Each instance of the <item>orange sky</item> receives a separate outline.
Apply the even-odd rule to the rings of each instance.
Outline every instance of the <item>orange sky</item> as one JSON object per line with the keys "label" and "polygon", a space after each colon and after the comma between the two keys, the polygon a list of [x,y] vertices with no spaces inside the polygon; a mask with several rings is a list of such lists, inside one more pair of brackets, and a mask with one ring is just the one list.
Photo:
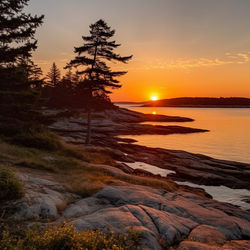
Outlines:
{"label": "orange sky", "polygon": [[218,0],[201,1],[197,0],[181,0],[177,1],[169,0],[96,0],[74,1],[60,0],[60,7],[57,0],[31,0],[27,10],[33,14],[45,14],[45,22],[38,31],[37,36],[39,43],[38,49],[34,54],[34,59],[46,74],[54,61],[61,70],[74,56],[72,47],[81,45],[81,36],[88,34],[90,24],[103,17],[111,27],[116,29],[115,39],[122,45],[118,52],[124,55],[134,54],[133,60],[129,64],[123,65],[115,65],[115,68],[128,70],[128,74],[120,79],[124,86],[112,94],[112,101],[145,101],[155,94],[159,98],[167,98],[187,96],[207,96],[220,97],[239,96],[250,97],[250,31],[249,27],[250,19],[250,1]]}

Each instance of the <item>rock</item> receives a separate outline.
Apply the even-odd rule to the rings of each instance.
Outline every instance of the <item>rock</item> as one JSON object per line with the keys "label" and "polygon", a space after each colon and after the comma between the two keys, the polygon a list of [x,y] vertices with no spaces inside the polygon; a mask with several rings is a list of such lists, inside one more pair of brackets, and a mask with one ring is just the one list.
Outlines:
{"label": "rock", "polygon": [[[162,190],[148,187],[129,184],[121,186],[107,186],[92,196],[87,198],[82,199],[72,194],[66,192],[65,188],[57,183],[45,179],[33,177],[29,174],[19,174],[19,178],[25,183],[25,188],[26,192],[25,197],[13,203],[15,210],[14,216],[18,219],[23,219],[31,223],[35,221],[37,217],[50,220],[56,222],[66,221],[75,226],[78,231],[93,229],[107,230],[107,225],[113,232],[126,231],[133,227],[134,230],[138,230],[143,234],[142,245],[145,249],[162,249],[162,246],[168,247],[180,244],[178,249],[217,249],[213,244],[226,245],[233,246],[239,244],[243,246],[243,242],[237,240],[246,239],[250,234],[250,213],[231,206],[208,199],[193,193],[181,191],[169,192]],[[128,177],[130,176],[118,168],[102,165],[95,165],[101,169],[112,172],[115,175],[123,175]],[[58,208],[63,206],[65,209],[59,213]],[[193,240],[186,241],[179,244],[184,238]],[[132,178],[142,178],[137,175]]]}
{"label": "rock", "polygon": [[[151,208],[140,206],[126,205],[128,206],[121,206],[117,208],[106,208],[92,214],[76,220],[73,223],[77,230],[81,231],[86,230],[90,228],[95,229],[100,229],[103,231],[105,231],[107,224],[112,231],[128,230],[130,227],[140,229],[143,233],[147,232],[147,240],[145,243],[148,249],[160,249],[159,243],[157,243],[157,238],[161,235],[163,235],[165,241],[170,245],[179,237],[188,235],[190,228],[196,225],[190,221],[186,219],[180,218]],[[152,242],[155,244],[152,247]]]}
{"label": "rock", "polygon": [[155,175],[148,171],[143,169],[137,168],[135,169],[134,169],[133,173],[137,175],[150,176],[156,176],[160,177],[160,175]]}
{"label": "rock", "polygon": [[134,173],[134,170],[125,164],[123,163],[116,163],[115,167],[119,169],[128,174],[130,174]]}
{"label": "rock", "polygon": [[46,156],[42,157],[42,159],[48,162],[55,161],[56,159],[54,157],[50,156]]}
{"label": "rock", "polygon": [[89,198],[82,199],[76,202],[69,205],[65,210],[62,217],[61,216],[60,220],[63,220],[71,218],[76,218],[90,214],[94,214],[93,213],[106,207],[110,207],[110,205],[97,199],[93,197],[89,197]]}
{"label": "rock", "polygon": [[238,240],[243,239],[250,234],[250,224],[249,220],[245,220],[244,216],[249,216],[250,214],[234,207],[230,207],[212,200],[206,199],[194,194],[179,191],[174,193],[141,186],[132,185],[128,186],[108,186],[103,189],[90,198],[86,198],[70,205],[64,212],[62,218],[71,219],[71,223],[74,224],[79,231],[91,228],[105,230],[107,225],[116,232],[122,229],[126,230],[130,227],[138,228],[146,234],[148,238],[144,238],[144,246],[151,246],[146,249],[162,249],[157,240],[158,239],[167,246],[173,245],[185,238],[191,238],[200,242],[196,244],[192,242],[180,245],[181,249],[189,249],[186,244],[191,244],[190,249],[202,249],[203,245],[207,249],[218,249],[210,244],[216,244],[223,245],[226,241],[235,239]]}
{"label": "rock", "polygon": [[206,225],[200,225],[192,230],[188,238],[193,240],[198,241],[203,243],[223,245],[226,241],[226,239],[224,235],[214,227]]}
{"label": "rock", "polygon": [[189,118],[183,117],[173,116],[159,115],[149,114],[145,114],[127,109],[123,108],[119,108],[115,110],[109,110],[105,112],[106,117],[116,122],[127,122],[131,123],[146,122],[150,121],[167,122],[190,122],[194,120]]}
{"label": "rock", "polygon": [[13,215],[16,219],[23,219],[30,220],[38,218],[55,220],[59,216],[58,211],[58,207],[65,206],[65,202],[66,203],[77,198],[78,197],[65,191],[65,188],[57,183],[43,179],[37,178],[27,175],[19,174],[17,177],[25,183],[25,196],[17,201],[13,202],[12,206],[13,206],[15,211]]}
{"label": "rock", "polygon": [[235,241],[231,241],[225,244],[222,248],[224,250],[246,250],[250,249],[250,241],[244,240],[239,241],[233,240]]}
{"label": "rock", "polygon": [[[160,168],[172,170],[176,172],[168,175],[169,178],[175,181],[186,181],[201,185],[208,185],[217,186],[221,185],[235,189],[246,189],[250,190],[250,164],[219,160],[204,155],[188,153],[188,152],[177,150],[170,150],[158,148],[150,148],[128,143],[130,144],[118,144],[116,149],[128,154],[129,159],[132,160],[147,163]],[[248,200],[246,196],[246,202]]]}
{"label": "rock", "polygon": [[188,241],[182,241],[177,249],[178,250],[218,250],[222,248],[219,248],[219,247],[206,244],[198,242]]}

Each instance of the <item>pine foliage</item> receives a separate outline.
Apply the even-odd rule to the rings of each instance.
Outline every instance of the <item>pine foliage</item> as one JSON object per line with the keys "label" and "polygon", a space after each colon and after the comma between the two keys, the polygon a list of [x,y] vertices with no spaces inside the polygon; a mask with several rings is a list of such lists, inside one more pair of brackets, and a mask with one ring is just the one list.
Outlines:
{"label": "pine foliage", "polygon": [[66,67],[67,68],[74,66],[79,69],[77,73],[84,78],[84,83],[91,93],[91,95],[93,91],[102,91],[105,93],[111,93],[107,88],[120,88],[121,86],[120,82],[116,78],[127,73],[126,71],[112,71],[106,62],[109,61],[127,63],[133,56],[129,56],[123,57],[113,51],[121,45],[116,43],[116,41],[109,41],[115,35],[115,30],[111,29],[104,20],[101,19],[95,23],[90,25],[90,35],[82,37],[83,41],[85,42],[83,46],[76,47],[74,51],[77,55]]}
{"label": "pine foliage", "polygon": [[57,86],[55,85],[59,84],[60,80],[60,75],[61,75],[60,71],[56,65],[57,64],[53,63],[51,68],[47,75],[47,82],[50,84],[52,84],[52,86]]}

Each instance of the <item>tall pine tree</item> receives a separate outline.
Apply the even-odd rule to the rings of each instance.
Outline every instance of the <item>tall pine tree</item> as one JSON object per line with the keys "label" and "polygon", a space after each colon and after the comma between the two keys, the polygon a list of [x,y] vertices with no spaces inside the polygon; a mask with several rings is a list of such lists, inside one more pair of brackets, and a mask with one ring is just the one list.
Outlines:
{"label": "tall pine tree", "polygon": [[127,63],[133,56],[128,56],[124,57],[114,52],[114,48],[115,49],[121,45],[116,43],[114,40],[109,41],[115,35],[115,30],[111,29],[104,20],[100,19],[95,23],[90,25],[90,32],[89,36],[83,36],[82,38],[84,42],[83,46],[76,47],[74,52],[78,55],[65,67],[68,68],[73,66],[78,68],[78,75],[84,79],[81,85],[84,86],[87,92],[88,100],[87,110],[88,118],[87,129],[86,144],[90,144],[91,134],[91,102],[93,95],[93,93],[101,91],[106,94],[111,93],[109,89],[120,88],[121,86],[120,82],[115,78],[123,75],[127,73],[126,71],[112,71],[106,62],[109,61]]}
{"label": "tall pine tree", "polygon": [[28,4],[29,0],[1,0],[0,3],[0,70],[0,89],[26,88],[28,84],[24,76],[20,77],[22,73],[20,70],[17,70],[17,66],[25,61],[27,61],[31,58],[31,54],[37,47],[37,42],[34,38],[35,33],[37,28],[42,24],[44,16],[32,16],[23,12],[23,8]]}
{"label": "tall pine tree", "polygon": [[28,4],[29,0],[0,0],[0,135],[4,135],[4,137],[10,137],[16,139],[26,131],[30,131],[39,125],[45,119],[39,109],[40,93],[33,88],[42,82],[40,78],[41,73],[40,69],[31,61],[32,52],[37,48],[37,41],[34,37],[37,28],[42,24],[44,16],[34,16],[23,12],[24,7]]}

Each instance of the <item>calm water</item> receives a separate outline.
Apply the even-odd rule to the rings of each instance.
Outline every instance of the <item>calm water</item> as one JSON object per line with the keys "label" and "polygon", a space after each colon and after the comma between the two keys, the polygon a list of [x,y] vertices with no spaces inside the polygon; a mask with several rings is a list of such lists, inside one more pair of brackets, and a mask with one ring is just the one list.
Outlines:
{"label": "calm water", "polygon": [[154,108],[150,107],[137,107],[129,105],[121,105],[119,106],[144,113],[151,113],[155,112],[158,114],[189,117],[195,119],[195,122],[177,123],[160,123],[150,122],[147,124],[178,125],[211,130],[210,132],[204,133],[185,134],[163,135],[126,136],[126,137],[135,139],[141,145],[171,149],[183,150],[195,153],[199,153],[211,156],[216,158],[237,161],[250,163],[250,109],[244,108],[240,109],[232,108],[180,108],[158,107]]}

